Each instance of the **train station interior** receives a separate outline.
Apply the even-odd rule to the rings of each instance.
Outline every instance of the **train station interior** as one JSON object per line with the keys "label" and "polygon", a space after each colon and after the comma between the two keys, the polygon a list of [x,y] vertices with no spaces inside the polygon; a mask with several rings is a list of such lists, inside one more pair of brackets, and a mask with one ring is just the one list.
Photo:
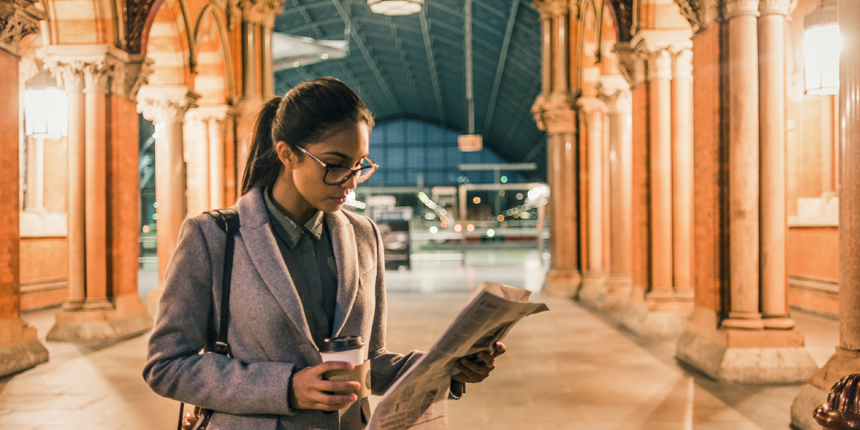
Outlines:
{"label": "train station interior", "polygon": [[267,101],[320,76],[338,78],[360,96],[374,117],[369,156],[379,169],[350,193],[342,208],[375,220],[384,246],[389,351],[429,350],[484,280],[524,289],[551,311],[524,318],[504,340],[507,349],[490,377],[447,404],[449,429],[820,430],[824,413],[842,410],[827,397],[838,381],[860,369],[860,170],[860,1],[833,0],[1,0],[0,15],[0,146],[0,205],[0,279],[0,429],[149,429],[176,426],[180,402],[155,395],[142,377],[149,338],[165,286],[165,274],[184,220],[210,210],[231,207],[240,199],[256,115]]}

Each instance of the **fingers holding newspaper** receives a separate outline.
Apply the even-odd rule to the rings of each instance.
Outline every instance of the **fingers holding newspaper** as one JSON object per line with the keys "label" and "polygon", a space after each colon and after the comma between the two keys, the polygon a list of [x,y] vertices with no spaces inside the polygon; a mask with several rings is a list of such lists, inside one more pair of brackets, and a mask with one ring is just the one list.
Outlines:
{"label": "fingers holding newspaper", "polygon": [[321,378],[324,373],[334,370],[351,370],[353,365],[346,362],[329,361],[316,366],[305,368],[294,373],[292,377],[288,392],[289,403],[291,408],[300,409],[315,409],[327,411],[332,411],[342,409],[346,407],[357,398],[355,394],[334,394],[332,393],[358,390],[360,386],[359,382],[347,381],[328,381]]}
{"label": "fingers holding newspaper", "polygon": [[493,350],[495,351],[491,354],[484,352],[480,352],[475,355],[473,360],[468,357],[463,357],[456,362],[455,366],[462,372],[452,377],[453,380],[465,383],[480,383],[489,376],[490,372],[495,369],[495,358],[505,353],[506,349],[505,345],[501,342],[495,342]]}

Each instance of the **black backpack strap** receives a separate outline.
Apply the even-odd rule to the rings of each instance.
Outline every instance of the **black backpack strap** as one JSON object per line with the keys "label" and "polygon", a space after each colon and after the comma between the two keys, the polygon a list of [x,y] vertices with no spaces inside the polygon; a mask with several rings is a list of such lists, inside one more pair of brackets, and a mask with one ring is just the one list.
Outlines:
{"label": "black backpack strap", "polygon": [[228,325],[229,303],[234,252],[235,236],[240,227],[240,222],[238,214],[234,209],[223,209],[206,212],[213,218],[220,228],[226,232],[225,257],[223,267],[221,310],[219,335],[219,339],[216,343],[214,352],[224,355],[230,355],[230,348],[227,341]]}

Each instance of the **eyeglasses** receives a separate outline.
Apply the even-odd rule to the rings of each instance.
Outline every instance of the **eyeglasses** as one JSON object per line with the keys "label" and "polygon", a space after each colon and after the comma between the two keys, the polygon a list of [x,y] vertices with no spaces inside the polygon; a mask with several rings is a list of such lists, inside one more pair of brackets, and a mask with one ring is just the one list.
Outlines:
{"label": "eyeglasses", "polygon": [[327,163],[321,160],[302,147],[296,147],[313,159],[320,163],[326,170],[323,180],[326,185],[340,185],[346,182],[355,174],[357,184],[367,180],[375,171],[379,166],[366,157],[362,161],[362,165],[354,168],[348,168]]}

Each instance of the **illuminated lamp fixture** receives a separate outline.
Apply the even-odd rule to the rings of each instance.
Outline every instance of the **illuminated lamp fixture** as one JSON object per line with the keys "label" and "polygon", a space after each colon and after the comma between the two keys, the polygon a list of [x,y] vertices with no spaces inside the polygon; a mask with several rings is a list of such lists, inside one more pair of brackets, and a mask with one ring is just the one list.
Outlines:
{"label": "illuminated lamp fixture", "polygon": [[391,16],[400,16],[413,14],[421,11],[425,0],[368,0],[367,4],[373,13]]}
{"label": "illuminated lamp fixture", "polygon": [[804,18],[804,39],[803,44],[805,60],[805,89],[807,95],[830,95],[838,93],[839,79],[839,58],[842,42],[837,21],[837,0],[823,0],[820,6]]}
{"label": "illuminated lamp fixture", "polygon": [[25,131],[27,136],[54,138],[67,135],[68,113],[68,103],[66,93],[59,89],[55,78],[47,70],[42,70],[25,82],[24,106],[25,110]]}

